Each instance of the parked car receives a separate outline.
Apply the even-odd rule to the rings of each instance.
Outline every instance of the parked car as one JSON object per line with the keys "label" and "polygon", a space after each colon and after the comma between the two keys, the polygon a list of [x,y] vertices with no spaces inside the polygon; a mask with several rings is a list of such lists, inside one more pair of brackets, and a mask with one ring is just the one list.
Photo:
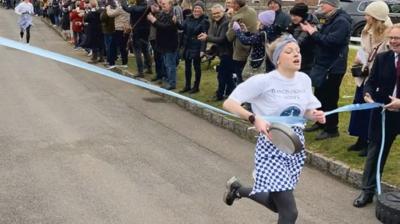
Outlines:
{"label": "parked car", "polygon": [[[344,10],[351,16],[352,20],[352,36],[354,36],[359,37],[366,23],[364,16],[364,11],[367,6],[372,2],[374,1],[371,0],[341,0],[341,8]],[[390,13],[389,15],[393,23],[399,23],[400,21],[400,0],[386,0],[384,1],[388,4]]]}

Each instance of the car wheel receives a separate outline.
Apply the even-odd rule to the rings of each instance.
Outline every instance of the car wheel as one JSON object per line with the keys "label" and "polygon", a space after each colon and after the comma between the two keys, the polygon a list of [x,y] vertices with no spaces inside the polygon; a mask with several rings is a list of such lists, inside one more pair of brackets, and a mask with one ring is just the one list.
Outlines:
{"label": "car wheel", "polygon": [[360,37],[363,29],[365,25],[366,24],[363,24],[358,26],[353,30],[352,35],[352,36],[356,37]]}
{"label": "car wheel", "polygon": [[383,193],[380,195],[378,197],[376,209],[376,216],[378,220],[385,224],[400,224],[400,192],[386,192],[388,193]]}

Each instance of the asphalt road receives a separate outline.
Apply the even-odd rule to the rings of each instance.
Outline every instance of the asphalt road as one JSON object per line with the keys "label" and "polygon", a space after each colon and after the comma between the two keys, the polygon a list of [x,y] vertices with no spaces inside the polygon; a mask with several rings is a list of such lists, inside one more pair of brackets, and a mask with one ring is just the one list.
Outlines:
{"label": "asphalt road", "polygon": [[[127,223],[149,224],[158,223],[172,224],[183,223],[215,224],[234,223],[275,223],[278,216],[252,201],[242,199],[230,207],[222,203],[225,181],[233,175],[239,176],[245,184],[251,184],[254,145],[221,128],[207,122],[147,91],[119,81],[12,49],[0,46],[0,223],[58,224],[71,224],[90,223],[96,224]],[[295,193],[299,212],[298,223],[309,224],[357,224],[378,223],[374,215],[374,204],[362,209],[353,208],[351,203],[359,191],[314,169],[305,168]],[[77,52],[37,18],[32,29],[32,45],[88,60],[82,52]],[[10,10],[0,9],[0,36],[18,40],[17,16]]]}

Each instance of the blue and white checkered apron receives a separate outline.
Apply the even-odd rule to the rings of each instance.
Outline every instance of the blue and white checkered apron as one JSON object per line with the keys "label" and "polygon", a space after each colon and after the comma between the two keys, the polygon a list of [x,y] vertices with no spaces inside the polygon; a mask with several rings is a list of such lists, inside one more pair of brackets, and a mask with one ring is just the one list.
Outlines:
{"label": "blue and white checkered apron", "polygon": [[300,174],[305,162],[304,137],[302,129],[299,127],[292,127],[292,128],[298,136],[303,144],[303,148],[300,152],[290,155],[280,150],[270,141],[263,135],[259,135],[256,146],[255,155],[255,169],[253,174],[255,181],[251,194],[262,192],[280,192],[294,189],[299,179]]}

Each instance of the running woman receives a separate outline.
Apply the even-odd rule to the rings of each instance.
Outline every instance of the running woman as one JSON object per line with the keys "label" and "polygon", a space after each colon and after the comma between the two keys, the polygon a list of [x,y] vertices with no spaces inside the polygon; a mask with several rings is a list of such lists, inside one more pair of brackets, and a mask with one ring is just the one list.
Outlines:
{"label": "running woman", "polygon": [[[257,141],[255,152],[254,184],[252,188],[244,187],[235,176],[229,179],[226,185],[227,189],[224,196],[224,202],[230,206],[235,200],[243,197],[251,199],[279,214],[278,224],[291,224],[296,222],[298,213],[293,192],[299,178],[305,159],[303,128],[305,124],[301,123],[291,126],[292,130],[297,134],[303,144],[303,148],[300,152],[290,155],[280,150],[270,141],[269,132],[270,123],[262,118],[266,116],[303,116],[308,119],[325,123],[325,113],[315,109],[322,106],[312,92],[311,80],[305,73],[299,72],[301,65],[300,49],[295,39],[290,35],[286,35],[279,38],[269,46],[269,55],[276,69],[266,74],[255,75],[238,86],[224,103],[224,108],[229,111],[252,123],[260,134]],[[240,105],[246,102],[251,103],[254,114],[246,110]]]}
{"label": "running woman", "polygon": [[34,13],[33,5],[28,1],[30,0],[24,0],[24,1],[17,5],[16,9],[15,7],[15,11],[20,17],[18,23],[20,27],[20,39],[22,42],[25,31],[26,31],[26,43],[30,44],[29,43],[30,39],[30,29],[32,25],[32,16]]}

